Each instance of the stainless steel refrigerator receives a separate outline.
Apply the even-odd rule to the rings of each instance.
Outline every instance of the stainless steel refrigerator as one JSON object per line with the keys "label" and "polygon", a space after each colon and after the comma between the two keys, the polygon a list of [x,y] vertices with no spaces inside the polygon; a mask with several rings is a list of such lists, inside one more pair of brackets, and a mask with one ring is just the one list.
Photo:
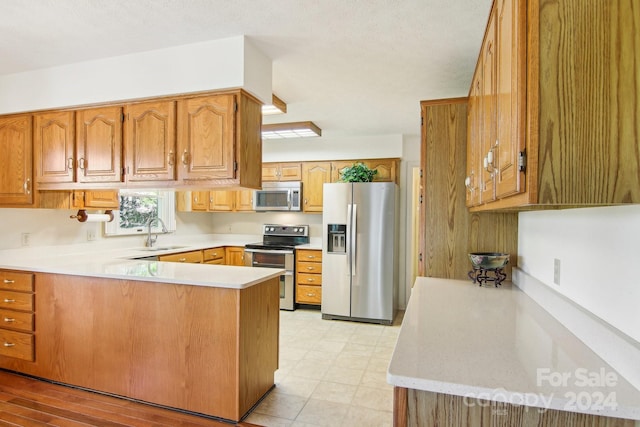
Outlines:
{"label": "stainless steel refrigerator", "polygon": [[397,233],[397,187],[395,183],[332,183],[323,185],[323,223],[322,294],[321,309],[323,319],[336,319],[353,320],[391,324],[395,315],[398,284]]}

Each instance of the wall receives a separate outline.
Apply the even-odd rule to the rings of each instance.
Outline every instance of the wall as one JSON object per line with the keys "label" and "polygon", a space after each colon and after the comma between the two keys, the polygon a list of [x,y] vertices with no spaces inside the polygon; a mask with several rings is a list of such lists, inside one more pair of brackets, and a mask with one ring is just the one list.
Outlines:
{"label": "wall", "polygon": [[272,61],[254,47],[244,36],[229,38],[119,56],[0,76],[0,114],[98,103],[184,93],[241,87],[265,102],[271,102]]}
{"label": "wall", "polygon": [[[82,223],[68,217],[78,212],[74,210],[28,209],[8,209],[2,208],[0,212],[0,249],[8,249],[22,247],[22,233],[29,233],[29,246],[50,246],[83,243],[87,243],[87,233],[92,232],[95,236],[95,242],[107,242],[119,247],[143,246],[143,236],[122,236],[105,238],[102,231],[103,223]],[[211,234],[211,214],[199,213],[179,213],[176,215],[177,231],[172,234],[177,236],[199,234]]]}
{"label": "wall", "polygon": [[[519,224],[518,265],[524,271],[560,293],[640,343],[640,317],[637,312],[640,305],[640,288],[637,268],[640,258],[640,205],[529,212],[519,213]],[[554,259],[560,259],[560,285],[554,285]]]}

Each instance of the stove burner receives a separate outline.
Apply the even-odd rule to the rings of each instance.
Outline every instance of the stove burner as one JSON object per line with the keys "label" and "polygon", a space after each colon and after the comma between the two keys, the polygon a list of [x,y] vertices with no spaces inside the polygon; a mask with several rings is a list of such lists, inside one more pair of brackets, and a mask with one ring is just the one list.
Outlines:
{"label": "stove burner", "polygon": [[479,286],[488,285],[489,282],[493,282],[496,287],[500,286],[507,276],[504,272],[503,268],[485,268],[475,267],[470,272],[469,270],[468,277],[472,280],[474,284],[478,282]]}

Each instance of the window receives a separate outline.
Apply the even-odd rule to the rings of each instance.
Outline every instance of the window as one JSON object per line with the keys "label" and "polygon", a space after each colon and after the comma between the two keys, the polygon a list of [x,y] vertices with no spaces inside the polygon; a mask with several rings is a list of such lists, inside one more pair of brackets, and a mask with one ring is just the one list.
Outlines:
{"label": "window", "polygon": [[[147,190],[120,190],[119,195],[120,209],[114,212],[114,220],[104,224],[104,230],[105,236],[113,236],[143,234],[148,231],[146,225],[151,218],[159,218],[165,223],[166,229],[170,232],[175,231],[176,227],[175,212],[175,193],[171,191]],[[158,233],[162,232],[162,226],[159,222],[155,222],[151,229],[152,233]]]}

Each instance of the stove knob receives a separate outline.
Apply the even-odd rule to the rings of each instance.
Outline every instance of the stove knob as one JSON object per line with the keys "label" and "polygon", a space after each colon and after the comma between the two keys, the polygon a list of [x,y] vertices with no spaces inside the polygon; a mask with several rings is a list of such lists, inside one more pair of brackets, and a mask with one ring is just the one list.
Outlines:
{"label": "stove knob", "polygon": [[294,228],[293,230],[295,234],[296,233],[300,231],[299,230],[298,228]]}

